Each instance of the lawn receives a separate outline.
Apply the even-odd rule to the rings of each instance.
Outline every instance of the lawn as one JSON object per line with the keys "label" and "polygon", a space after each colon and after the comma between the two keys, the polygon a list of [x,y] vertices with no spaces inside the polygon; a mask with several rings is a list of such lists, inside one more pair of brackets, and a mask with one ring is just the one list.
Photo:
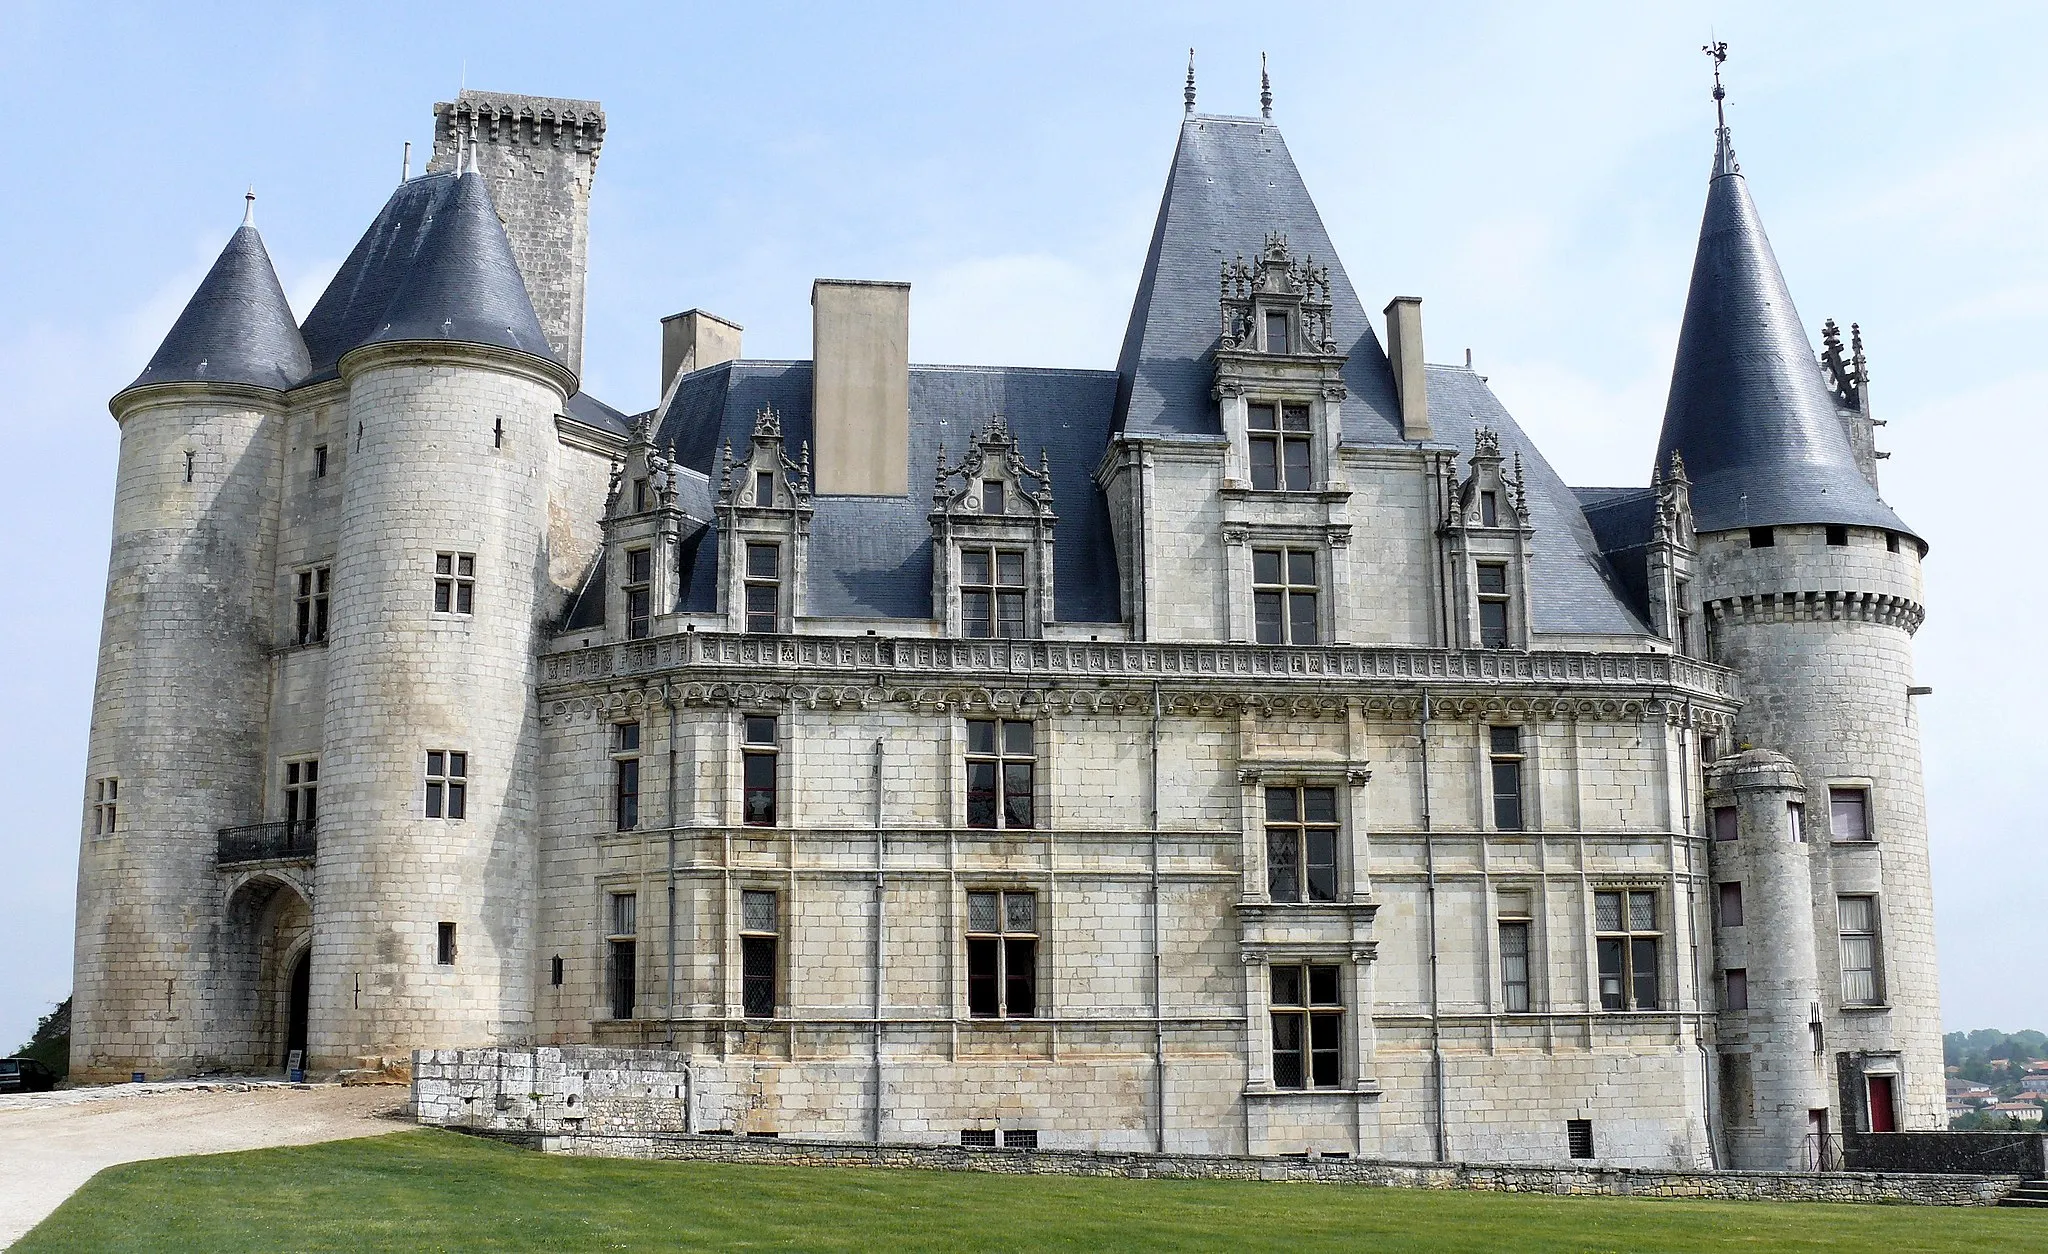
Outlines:
{"label": "lawn", "polygon": [[2048,1213],[2013,1210],[1558,1198],[1305,1184],[1157,1181],[577,1159],[544,1156],[437,1130],[320,1145],[129,1164],[104,1171],[14,1248],[18,1251],[464,1250],[709,1248],[908,1251],[987,1249],[1576,1251],[1725,1250],[2048,1251]]}

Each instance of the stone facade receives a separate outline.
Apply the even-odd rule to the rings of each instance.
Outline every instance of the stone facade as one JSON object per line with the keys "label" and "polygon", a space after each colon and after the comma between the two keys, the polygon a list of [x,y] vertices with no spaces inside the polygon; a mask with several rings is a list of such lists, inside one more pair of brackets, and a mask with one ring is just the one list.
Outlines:
{"label": "stone facade", "polygon": [[[584,218],[603,116],[592,103],[470,94],[438,111],[438,167],[472,137],[509,254],[556,360],[470,332],[358,343],[284,392],[200,382],[133,386],[114,401],[124,435],[82,849],[76,1070],[83,1076],[275,1067],[296,1047],[323,1073],[419,1050],[422,1117],[501,1130],[523,1121],[945,1147],[1013,1134],[1062,1152],[1587,1164],[1668,1172],[1796,1165],[1891,1094],[1898,1126],[1938,1127],[1941,1094],[1917,731],[1908,696],[1921,545],[1888,530],[1779,527],[1775,548],[1730,531],[1696,534],[1680,463],[1631,497],[1655,515],[1631,544],[1609,544],[1470,369],[1419,365],[1419,304],[1404,302],[1396,362],[1349,312],[1349,280],[1300,256],[1268,218],[1298,205],[1244,210],[1257,259],[1202,280],[1202,431],[1164,434],[1109,420],[1106,374],[903,367],[856,418],[919,444],[932,492],[835,498],[813,485],[811,412],[797,368],[712,362],[672,380],[661,408],[627,421],[578,393]],[[1865,797],[1868,841],[1792,840],[1790,804],[1822,832],[1834,790]],[[1182,142],[1276,150],[1265,122],[1192,117]],[[911,556],[857,569],[863,541],[905,525]],[[1089,420],[1105,435],[1077,451],[1058,442]],[[891,605],[867,583],[911,589],[912,613]]]}

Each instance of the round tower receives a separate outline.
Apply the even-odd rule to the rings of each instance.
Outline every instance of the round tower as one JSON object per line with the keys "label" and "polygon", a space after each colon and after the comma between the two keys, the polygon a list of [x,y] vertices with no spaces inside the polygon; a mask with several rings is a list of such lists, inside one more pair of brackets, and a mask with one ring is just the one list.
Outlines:
{"label": "round tower", "polygon": [[555,421],[575,380],[549,353],[481,177],[455,172],[415,179],[410,262],[373,334],[340,358],[349,445],[336,548],[324,735],[322,841],[317,870],[309,1045],[314,1067],[350,1066],[363,1055],[402,1056],[415,1047],[484,1044],[524,1038],[531,1022],[536,722],[534,653],[547,567],[547,490]]}
{"label": "round tower", "polygon": [[[1802,858],[1755,866],[1765,898],[1811,901],[1812,926],[1785,937],[1788,944],[1810,936],[1819,982],[1810,1049],[1825,1061],[1827,1103],[1797,1134],[1837,1134],[1944,1127],[1945,1103],[1928,845],[1910,639],[1922,620],[1920,562],[1926,547],[1878,495],[1863,356],[1845,363],[1831,331],[1825,371],[1800,320],[1722,125],[1656,464],[1683,455],[1699,549],[1693,590],[1706,617],[1710,656],[1740,673],[1744,701],[1731,748],[1773,749],[1793,761],[1804,782]],[[1751,953],[1763,938],[1745,924]]]}
{"label": "round tower", "polygon": [[1706,773],[1707,800],[1715,842],[1712,855],[1720,1010],[1718,1021],[1720,1107],[1729,1167],[1745,1170],[1802,1170],[1806,1161],[1805,1126],[1813,1111],[1829,1107],[1825,1059],[1814,1051],[1810,1023],[1820,998],[1813,903],[1803,820],[1805,783],[1790,759],[1769,750],[1750,750],[1719,759]]}
{"label": "round tower", "polygon": [[142,374],[109,403],[121,430],[111,552],[86,772],[76,925],[73,1076],[93,1080],[176,1073],[242,1062],[217,1053],[223,1040],[215,951],[220,916],[215,868],[217,829],[255,822],[263,815],[269,660],[275,641],[270,575],[276,530],[284,392],[307,373],[307,352],[250,214],[232,238]]}

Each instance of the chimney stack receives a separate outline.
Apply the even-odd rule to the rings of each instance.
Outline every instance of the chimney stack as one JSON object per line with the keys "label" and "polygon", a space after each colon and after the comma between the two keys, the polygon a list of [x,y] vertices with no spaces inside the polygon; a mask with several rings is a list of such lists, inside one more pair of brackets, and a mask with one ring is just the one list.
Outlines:
{"label": "chimney stack", "polygon": [[659,395],[665,397],[679,375],[740,358],[742,326],[699,309],[693,309],[662,319],[661,376]]}
{"label": "chimney stack", "polygon": [[813,415],[817,463],[817,493],[904,497],[908,492],[908,283],[822,279],[814,281],[814,378]]}
{"label": "chimney stack", "polygon": [[1388,335],[1387,351],[1397,392],[1403,439],[1426,440],[1432,437],[1428,408],[1420,314],[1421,299],[1416,297],[1396,297],[1385,307]]}

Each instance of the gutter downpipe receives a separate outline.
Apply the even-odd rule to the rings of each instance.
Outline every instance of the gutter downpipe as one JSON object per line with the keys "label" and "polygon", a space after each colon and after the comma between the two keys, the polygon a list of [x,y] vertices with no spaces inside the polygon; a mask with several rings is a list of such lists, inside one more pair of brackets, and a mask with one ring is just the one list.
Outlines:
{"label": "gutter downpipe", "polygon": [[1160,838],[1160,769],[1162,700],[1160,684],[1156,680],[1152,687],[1152,714],[1150,728],[1150,857],[1151,960],[1154,997],[1154,1050],[1155,1056],[1154,1095],[1156,1118],[1156,1153],[1166,1153],[1166,1059],[1164,1026]]}
{"label": "gutter downpipe", "polygon": [[1423,691],[1419,734],[1422,814],[1426,858],[1428,923],[1429,1011],[1434,1098],[1434,1137],[1436,1162],[1447,1161],[1447,1109],[1445,1067],[1441,1043],[1440,1018],[1437,883],[1431,803],[1429,761],[1429,732],[1431,709],[1429,694]]}
{"label": "gutter downpipe", "polygon": [[873,1143],[881,1144],[883,1128],[882,1029],[884,953],[885,872],[886,836],[884,829],[885,740],[879,736],[874,742],[875,776],[874,831],[876,863],[874,915],[874,936],[872,948],[872,1085],[871,1126]]}

